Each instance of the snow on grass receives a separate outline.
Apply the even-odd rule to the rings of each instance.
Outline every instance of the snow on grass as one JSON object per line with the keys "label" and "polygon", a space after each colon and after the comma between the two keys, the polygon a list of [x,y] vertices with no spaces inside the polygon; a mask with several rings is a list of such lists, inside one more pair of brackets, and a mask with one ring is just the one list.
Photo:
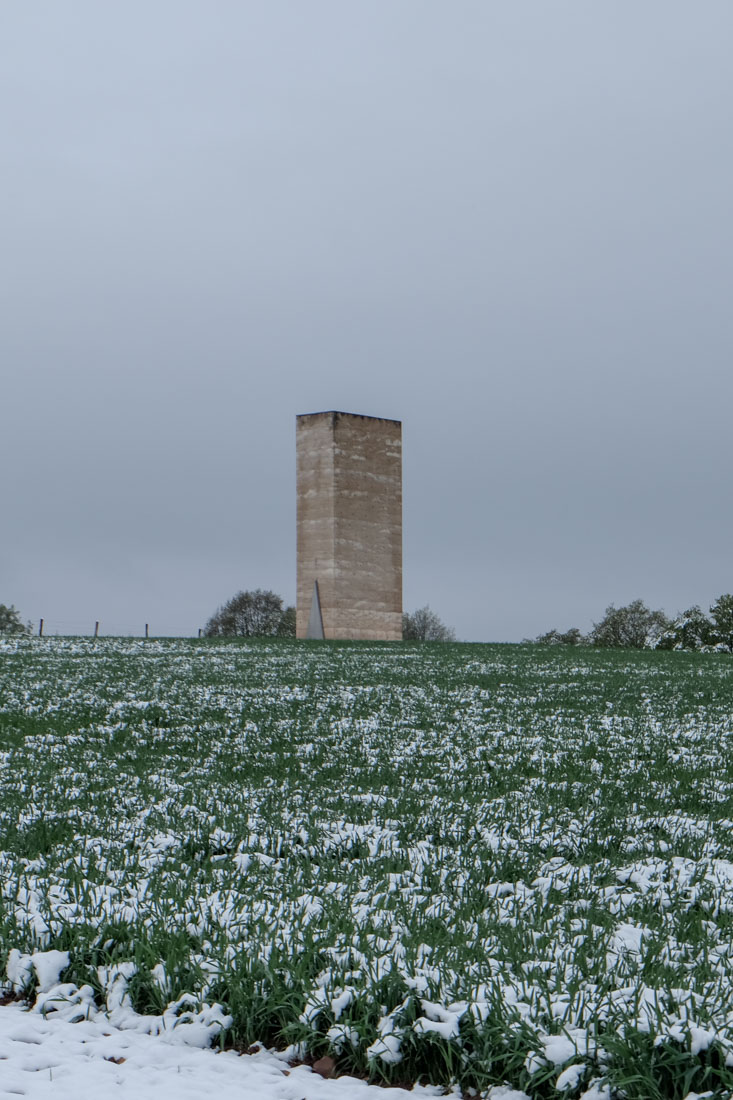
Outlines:
{"label": "snow on grass", "polygon": [[417,1100],[446,1095],[442,1089],[418,1086],[409,1092],[400,1088],[381,1089],[354,1078],[324,1079],[304,1065],[294,1067],[262,1048],[240,1057],[233,1051],[218,1053],[171,1041],[164,1043],[138,1031],[115,1028],[100,1013],[73,1023],[66,1019],[23,1011],[16,1005],[0,1006],[0,1097],[24,1096],[27,1100],[67,1097],[71,1100],[99,1100],[107,1097],[140,1100],[197,1100],[213,1094],[220,1100]]}
{"label": "snow on grass", "polygon": [[9,988],[26,991],[45,1012],[99,1012],[127,1034],[187,1035],[188,1043],[288,1048],[291,1057],[334,1056],[338,1071],[399,1083],[418,1080],[564,1097],[651,1096],[661,1079],[676,1091],[733,1090],[733,833],[733,667],[724,655],[628,654],[506,646],[438,646],[35,639],[0,642],[0,952]]}

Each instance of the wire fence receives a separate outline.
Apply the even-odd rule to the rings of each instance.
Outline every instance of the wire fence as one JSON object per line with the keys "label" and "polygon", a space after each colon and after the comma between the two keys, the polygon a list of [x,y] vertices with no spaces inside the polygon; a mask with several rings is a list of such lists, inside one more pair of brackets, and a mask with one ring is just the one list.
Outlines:
{"label": "wire fence", "polygon": [[184,637],[201,637],[203,632],[200,628],[189,633],[178,632],[174,634],[172,632],[156,633],[152,624],[117,621],[92,620],[62,620],[41,618],[35,626],[34,632],[41,637],[122,637],[141,638],[171,636]]}

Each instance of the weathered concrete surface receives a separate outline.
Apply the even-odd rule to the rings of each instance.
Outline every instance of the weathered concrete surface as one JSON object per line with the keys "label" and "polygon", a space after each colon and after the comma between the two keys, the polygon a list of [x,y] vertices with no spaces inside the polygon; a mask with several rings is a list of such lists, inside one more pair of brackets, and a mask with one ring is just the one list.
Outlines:
{"label": "weathered concrete surface", "polygon": [[335,639],[399,640],[402,636],[402,525],[401,422],[392,420],[331,411],[296,417],[297,485],[297,637],[306,637],[314,584],[318,581],[324,636]]}

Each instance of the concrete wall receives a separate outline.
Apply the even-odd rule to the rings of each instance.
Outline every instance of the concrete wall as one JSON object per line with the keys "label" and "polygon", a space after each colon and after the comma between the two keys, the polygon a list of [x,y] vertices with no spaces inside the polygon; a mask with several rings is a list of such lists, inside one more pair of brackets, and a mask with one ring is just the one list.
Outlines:
{"label": "concrete wall", "polygon": [[402,594],[402,535],[401,422],[331,411],[300,416],[296,418],[297,484],[297,636],[305,638],[315,580],[318,583],[325,638],[401,640]]}

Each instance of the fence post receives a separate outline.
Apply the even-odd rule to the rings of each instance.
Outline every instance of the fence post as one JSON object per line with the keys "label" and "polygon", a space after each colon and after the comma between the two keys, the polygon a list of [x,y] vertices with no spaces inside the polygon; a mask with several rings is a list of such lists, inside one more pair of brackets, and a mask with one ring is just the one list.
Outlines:
{"label": "fence post", "polygon": [[98,637],[99,629],[99,621],[95,621],[95,626],[94,637],[96,638]]}
{"label": "fence post", "polygon": [[38,636],[41,637],[43,636],[44,619],[42,618],[41,617],[39,624],[39,632]]}
{"label": "fence post", "polygon": [[149,624],[145,623],[145,638],[147,639],[149,636]]}

